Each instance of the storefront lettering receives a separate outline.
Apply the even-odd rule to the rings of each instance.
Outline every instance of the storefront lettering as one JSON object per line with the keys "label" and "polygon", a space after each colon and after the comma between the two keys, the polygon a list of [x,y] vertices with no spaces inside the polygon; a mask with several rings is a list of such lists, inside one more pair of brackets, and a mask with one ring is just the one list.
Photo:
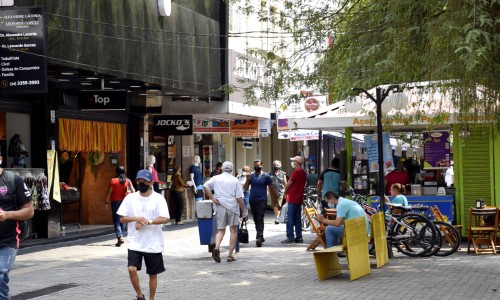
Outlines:
{"label": "storefront lettering", "polygon": [[155,125],[156,126],[179,126],[183,125],[183,122],[187,127],[189,124],[189,120],[174,120],[166,119],[168,120],[163,119],[159,119]]}
{"label": "storefront lettering", "polygon": [[353,125],[363,126],[368,125],[373,125],[371,119],[366,119],[354,118],[353,123]]}
{"label": "storefront lettering", "polygon": [[93,95],[95,103],[98,104],[103,104],[104,106],[110,102],[110,98],[108,97],[99,97],[99,95]]}

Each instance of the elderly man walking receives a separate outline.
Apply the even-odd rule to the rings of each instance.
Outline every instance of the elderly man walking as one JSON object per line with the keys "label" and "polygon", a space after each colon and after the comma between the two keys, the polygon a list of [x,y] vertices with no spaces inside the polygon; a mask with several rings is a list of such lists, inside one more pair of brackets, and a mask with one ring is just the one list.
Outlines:
{"label": "elderly man walking", "polygon": [[220,264],[220,246],[226,231],[226,227],[230,225],[230,242],[227,262],[231,262],[236,261],[233,254],[237,240],[237,227],[239,223],[240,208],[243,213],[242,218],[247,219],[247,213],[243,200],[243,189],[241,184],[238,179],[231,174],[234,165],[229,161],[225,161],[222,165],[222,174],[210,178],[203,186],[206,196],[214,202],[217,222],[217,230],[215,247],[212,251],[213,259]]}

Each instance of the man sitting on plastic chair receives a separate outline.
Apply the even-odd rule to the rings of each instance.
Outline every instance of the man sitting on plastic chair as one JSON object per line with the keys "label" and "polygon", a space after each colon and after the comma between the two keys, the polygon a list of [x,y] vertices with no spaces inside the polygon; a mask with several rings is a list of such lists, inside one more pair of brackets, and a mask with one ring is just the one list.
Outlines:
{"label": "man sitting on plastic chair", "polygon": [[[330,220],[325,218],[320,214],[317,215],[318,221],[324,224],[329,225],[326,229],[326,247],[328,248],[338,245],[338,239],[344,237],[344,221],[347,220],[365,216],[366,230],[368,236],[370,232],[370,226],[369,221],[362,207],[354,201],[340,197],[336,192],[329,191],[324,195],[325,201],[328,207],[337,209],[337,215],[335,220]],[[338,253],[339,256],[344,256],[344,254]]]}

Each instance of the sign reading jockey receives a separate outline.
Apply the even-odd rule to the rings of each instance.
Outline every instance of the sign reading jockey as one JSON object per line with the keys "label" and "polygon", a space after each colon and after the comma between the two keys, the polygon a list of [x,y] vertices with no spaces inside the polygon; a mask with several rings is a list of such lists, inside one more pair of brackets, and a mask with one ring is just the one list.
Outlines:
{"label": "sign reading jockey", "polygon": [[192,115],[154,115],[153,118],[153,133],[155,136],[168,135],[193,135],[193,120]]}

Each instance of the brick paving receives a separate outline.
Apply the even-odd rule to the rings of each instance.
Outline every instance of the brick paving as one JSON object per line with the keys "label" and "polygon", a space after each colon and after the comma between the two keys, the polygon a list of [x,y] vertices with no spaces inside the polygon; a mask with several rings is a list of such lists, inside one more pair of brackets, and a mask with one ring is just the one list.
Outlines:
{"label": "brick paving", "polygon": [[[167,226],[164,232],[166,243],[164,258],[167,271],[158,276],[157,299],[308,299],[312,297],[319,299],[335,298],[340,299],[393,299],[418,297],[424,299],[500,299],[500,255],[466,255],[466,243],[460,252],[448,257],[412,258],[397,254],[384,268],[376,269],[374,259],[370,260],[372,264],[371,274],[350,283],[348,271],[322,282],[318,282],[312,252],[305,251],[307,244],[298,244],[284,245],[279,242],[285,238],[285,224],[275,225],[270,211],[266,216],[265,235],[266,241],[261,249],[256,247],[254,225],[249,223],[251,244],[241,245],[240,252],[235,255],[237,261],[229,264],[225,261],[229,236],[228,231],[221,250],[222,263],[218,264],[213,261],[206,245],[199,245],[198,229],[194,222],[183,226]],[[115,238],[112,234],[75,241],[30,247],[20,250],[15,267],[11,274],[11,296],[13,300],[30,299],[92,299],[98,296],[111,300],[134,299],[135,295],[130,283],[126,266],[127,244],[119,248],[114,246]],[[148,295],[148,279],[144,269],[139,274],[144,294]],[[309,244],[314,238],[314,234],[304,232],[304,241]]]}

